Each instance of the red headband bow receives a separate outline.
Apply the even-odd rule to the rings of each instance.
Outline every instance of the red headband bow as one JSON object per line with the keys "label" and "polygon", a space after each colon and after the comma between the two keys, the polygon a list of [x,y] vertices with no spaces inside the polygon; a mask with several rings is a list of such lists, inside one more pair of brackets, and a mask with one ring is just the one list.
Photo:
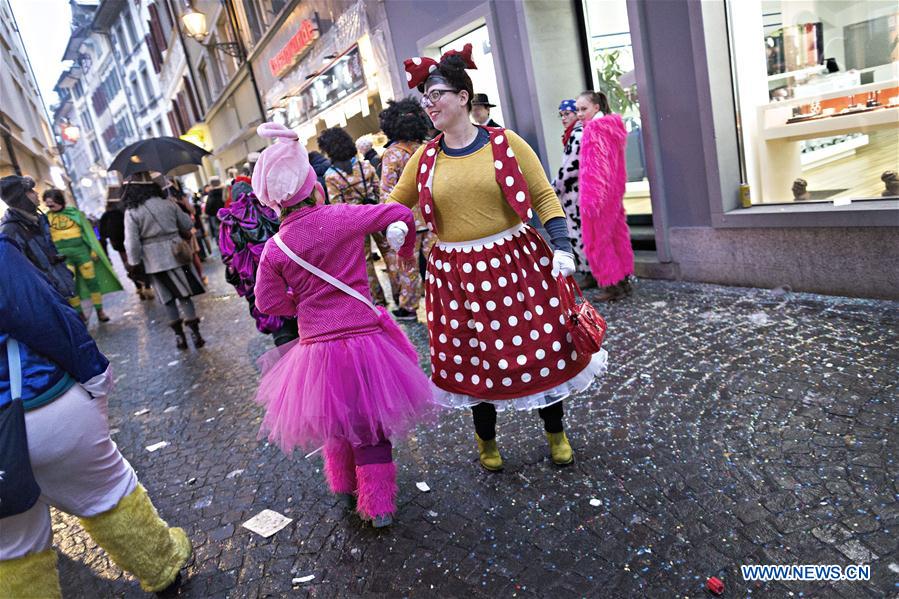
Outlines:
{"label": "red headband bow", "polygon": [[[415,57],[404,61],[404,66],[408,83],[410,89],[418,86],[424,83],[428,78],[438,67],[439,63],[432,58],[424,57]],[[467,42],[461,51],[455,50],[449,50],[441,56],[440,62],[443,62],[448,57],[456,55],[461,56],[468,70],[477,68],[471,57],[472,51],[472,44]]]}

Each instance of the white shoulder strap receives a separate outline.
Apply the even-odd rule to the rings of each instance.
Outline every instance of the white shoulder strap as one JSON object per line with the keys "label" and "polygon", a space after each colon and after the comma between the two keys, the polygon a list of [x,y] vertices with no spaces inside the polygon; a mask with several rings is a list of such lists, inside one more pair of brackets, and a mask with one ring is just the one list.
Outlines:
{"label": "white shoulder strap", "polygon": [[11,399],[14,400],[21,399],[22,395],[22,378],[19,345],[17,341],[11,337],[8,337],[6,345],[9,371]]}
{"label": "white shoulder strap", "polygon": [[380,311],[376,306],[361,294],[339,280],[304,260],[294,253],[284,242],[277,233],[273,238],[278,247],[293,261],[313,274],[317,276],[349,295],[363,303],[373,310],[376,315],[380,316]]}

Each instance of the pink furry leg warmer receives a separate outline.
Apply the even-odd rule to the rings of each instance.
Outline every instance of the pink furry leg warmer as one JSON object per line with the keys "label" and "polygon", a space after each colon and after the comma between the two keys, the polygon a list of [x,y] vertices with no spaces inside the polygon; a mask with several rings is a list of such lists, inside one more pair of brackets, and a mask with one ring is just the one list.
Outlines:
{"label": "pink furry leg warmer", "polygon": [[356,475],[358,482],[358,491],[357,510],[364,519],[373,519],[379,516],[392,516],[396,510],[395,500],[397,491],[396,478],[396,468],[393,462],[362,465],[356,467]]}
{"label": "pink furry leg warmer", "polygon": [[326,479],[331,492],[335,494],[355,494],[357,485],[355,462],[352,447],[347,441],[340,439],[332,439],[327,442],[323,450],[324,460],[324,470]]}

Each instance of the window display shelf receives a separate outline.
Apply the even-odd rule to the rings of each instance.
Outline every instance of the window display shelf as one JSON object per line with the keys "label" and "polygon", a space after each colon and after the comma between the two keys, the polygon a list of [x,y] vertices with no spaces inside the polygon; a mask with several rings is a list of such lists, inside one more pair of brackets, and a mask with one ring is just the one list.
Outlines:
{"label": "window display shelf", "polygon": [[[802,176],[801,141],[806,140],[855,133],[867,133],[887,129],[899,129],[899,80],[892,80],[857,86],[810,97],[768,104],[758,107],[758,137],[763,143],[758,155],[761,178],[762,197],[765,202],[789,202],[793,200],[791,188],[794,180]],[[858,112],[840,113],[849,106],[863,106],[872,92],[881,92],[878,97],[881,107],[860,108]],[[810,118],[799,122],[788,123],[788,119],[795,118],[794,109],[803,107]],[[820,115],[808,114],[810,105],[814,102]]]}
{"label": "window display shelf", "polygon": [[864,112],[845,114],[834,114],[799,123],[788,124],[767,128],[763,134],[763,139],[768,141],[781,139],[787,141],[796,141],[821,137],[838,135],[854,132],[867,132],[879,129],[899,126],[899,105],[891,107],[887,106]]}
{"label": "window display shelf", "polygon": [[826,71],[826,65],[814,65],[812,66],[792,71],[770,75],[767,78],[768,82],[778,81],[790,78],[804,79],[811,75],[819,74]]}

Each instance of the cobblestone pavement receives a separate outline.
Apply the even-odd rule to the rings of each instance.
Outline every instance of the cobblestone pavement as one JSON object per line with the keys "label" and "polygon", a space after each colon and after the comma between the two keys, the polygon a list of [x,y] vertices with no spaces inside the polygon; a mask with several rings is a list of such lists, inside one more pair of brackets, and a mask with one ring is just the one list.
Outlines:
{"label": "cobblestone pavement", "polygon": [[[272,342],[255,331],[244,303],[223,280],[222,266],[209,263],[210,291],[198,303],[208,344],[203,350],[176,351],[160,306],[123,293],[108,301],[112,322],[92,329],[117,371],[117,388],[109,404],[115,441],[137,470],[164,518],[187,529],[195,545],[195,560],[179,593],[185,597],[693,597],[702,596],[709,575],[724,579],[727,597],[895,597],[899,591],[899,489],[897,482],[899,304],[691,284],[640,281],[634,297],[606,308],[611,369],[599,385],[566,404],[568,433],[576,450],[576,465],[562,469],[552,466],[536,413],[500,414],[498,439],[507,465],[504,473],[490,474],[478,467],[469,414],[452,411],[397,446],[400,509],[395,526],[382,533],[366,527],[325,491],[319,457],[285,456],[256,438],[261,411],[251,400],[258,374],[254,361]],[[66,597],[142,597],[139,586],[111,563],[71,518],[57,513],[53,521]],[[738,572],[741,564],[850,564],[871,563],[869,582],[745,583]],[[264,508],[292,517],[294,522],[267,540],[239,526]],[[406,327],[424,357],[425,327]],[[171,445],[152,453],[144,448],[161,440]],[[293,586],[291,579],[310,575],[313,580]],[[417,490],[418,481],[428,482],[430,493]]]}

